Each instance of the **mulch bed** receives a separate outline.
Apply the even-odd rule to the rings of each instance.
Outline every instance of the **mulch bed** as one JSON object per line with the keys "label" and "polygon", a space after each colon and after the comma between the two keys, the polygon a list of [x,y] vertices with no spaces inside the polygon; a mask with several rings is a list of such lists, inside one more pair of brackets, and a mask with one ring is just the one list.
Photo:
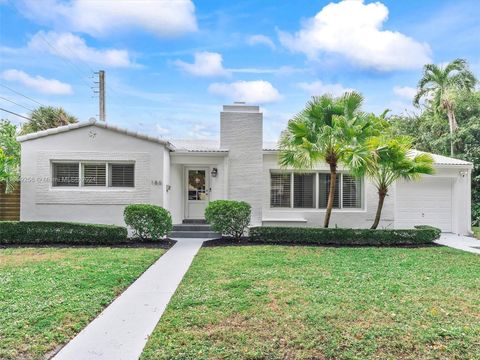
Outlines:
{"label": "mulch bed", "polygon": [[324,247],[343,248],[341,247],[356,248],[374,247],[379,248],[385,247],[392,248],[392,247],[399,248],[418,248],[433,247],[444,246],[435,243],[412,245],[388,245],[390,246],[382,245],[353,245],[347,244],[343,245],[335,244],[327,244],[307,243],[309,242],[301,243],[291,243],[287,242],[283,243],[279,242],[263,242],[253,241],[248,238],[243,238],[239,240],[235,240],[231,238],[224,237],[224,238],[206,241],[203,243],[203,247],[212,247],[235,246],[254,246],[269,245],[292,246],[301,246]]}
{"label": "mulch bed", "polygon": [[160,248],[168,250],[177,242],[171,239],[156,241],[141,241],[137,239],[132,239],[131,241],[125,242],[121,242],[114,244],[94,244],[96,245],[88,244],[84,245],[80,244],[70,244],[66,243],[50,244],[4,244],[0,245],[0,249],[9,248],[26,248],[24,247],[32,248],[30,247],[39,248],[52,248],[50,247],[59,248],[69,248],[73,247],[90,248],[106,247],[117,248]]}

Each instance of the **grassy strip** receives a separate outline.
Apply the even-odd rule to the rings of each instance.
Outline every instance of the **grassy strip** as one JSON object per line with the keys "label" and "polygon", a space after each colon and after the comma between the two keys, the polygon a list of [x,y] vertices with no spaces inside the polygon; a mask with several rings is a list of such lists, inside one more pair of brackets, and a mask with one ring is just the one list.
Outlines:
{"label": "grassy strip", "polygon": [[477,239],[480,239],[480,227],[473,227],[473,231],[474,235]]}
{"label": "grassy strip", "polygon": [[41,359],[48,352],[65,343],[76,334],[159,257],[165,251],[161,249],[87,248],[19,248],[0,250],[0,359]]}
{"label": "grassy strip", "polygon": [[250,359],[395,359],[446,358],[455,359],[480,358],[480,296],[480,264],[476,255],[441,247],[413,249],[389,248],[324,248],[316,247],[248,246],[203,248],[199,253],[146,346],[142,359],[220,359],[227,358]]}

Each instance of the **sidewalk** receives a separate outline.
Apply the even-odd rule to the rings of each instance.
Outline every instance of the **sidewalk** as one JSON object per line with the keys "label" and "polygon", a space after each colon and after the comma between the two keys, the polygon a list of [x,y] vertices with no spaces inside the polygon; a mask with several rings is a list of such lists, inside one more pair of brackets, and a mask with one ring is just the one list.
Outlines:
{"label": "sidewalk", "polygon": [[472,237],[463,236],[449,233],[442,233],[442,234],[439,240],[435,241],[435,243],[442,245],[469,252],[474,253],[480,254],[480,241]]}
{"label": "sidewalk", "polygon": [[138,359],[149,337],[162,315],[167,305],[190,265],[205,239],[178,239],[177,243],[158,260],[98,316],[89,324],[54,357],[55,360],[76,360],[119,359],[129,360]]}

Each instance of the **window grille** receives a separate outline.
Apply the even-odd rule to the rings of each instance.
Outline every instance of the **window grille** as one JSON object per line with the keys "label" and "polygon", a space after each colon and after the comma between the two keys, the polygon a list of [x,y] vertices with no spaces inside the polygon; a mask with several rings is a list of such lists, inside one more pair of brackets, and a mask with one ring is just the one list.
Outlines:
{"label": "window grille", "polygon": [[[324,209],[327,207],[329,191],[330,183],[330,174],[324,173],[319,173],[319,208]],[[340,184],[341,174],[337,173],[336,179],[336,183],[334,197],[334,201],[333,208],[340,208]]]}
{"label": "window grille", "polygon": [[294,174],[294,208],[315,208],[315,182],[316,174]]}
{"label": "window grille", "polygon": [[134,164],[110,164],[110,187],[134,187]]}
{"label": "window grille", "polygon": [[270,199],[271,207],[291,207],[291,174],[289,173],[277,174],[271,173],[271,190]]}
{"label": "window grille", "polygon": [[75,163],[53,163],[52,165],[53,167],[52,186],[56,187],[67,186],[79,186],[79,162]]}
{"label": "window grille", "polygon": [[361,179],[356,178],[350,175],[344,174],[343,175],[342,202],[342,208],[361,208],[361,200],[362,195],[361,190]]}
{"label": "window grille", "polygon": [[83,186],[106,186],[106,164],[104,163],[102,164],[83,164],[83,180],[82,182]]}

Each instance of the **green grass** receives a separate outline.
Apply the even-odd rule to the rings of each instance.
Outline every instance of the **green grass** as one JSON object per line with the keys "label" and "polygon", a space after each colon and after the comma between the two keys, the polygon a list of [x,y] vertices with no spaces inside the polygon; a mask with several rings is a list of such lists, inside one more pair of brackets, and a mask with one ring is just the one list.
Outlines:
{"label": "green grass", "polygon": [[480,227],[473,227],[473,231],[474,235],[477,239],[480,239]]}
{"label": "green grass", "polygon": [[67,341],[75,335],[121,292],[157,259],[165,250],[159,249],[92,248],[19,248],[0,250],[0,359],[43,359],[46,354]]}
{"label": "green grass", "polygon": [[475,255],[441,247],[412,249],[390,248],[330,248],[308,247],[252,246],[248,247],[223,247],[201,249],[147,344],[141,359],[434,359],[480,359],[480,258]]}

